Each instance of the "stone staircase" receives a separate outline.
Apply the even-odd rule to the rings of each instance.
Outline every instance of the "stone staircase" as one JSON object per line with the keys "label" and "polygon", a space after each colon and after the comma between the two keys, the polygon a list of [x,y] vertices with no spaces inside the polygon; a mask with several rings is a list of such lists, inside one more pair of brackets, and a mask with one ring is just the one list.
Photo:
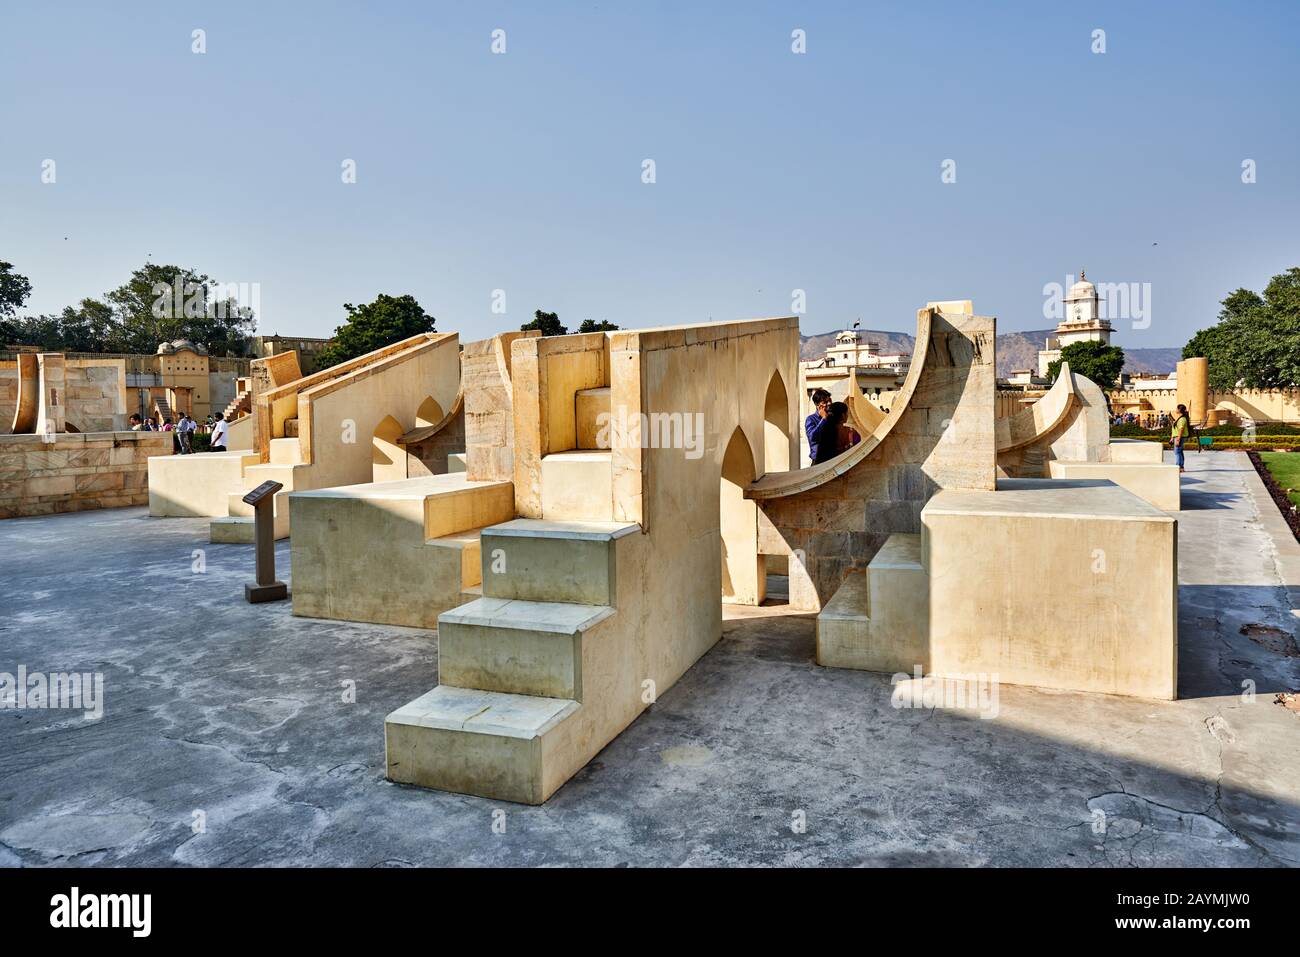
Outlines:
{"label": "stone staircase", "polygon": [[154,407],[159,419],[159,424],[164,424],[169,418],[175,423],[175,418],[168,401],[166,397],[160,395],[155,398],[154,403]]}
{"label": "stone staircase", "polygon": [[288,537],[290,533],[288,494],[295,489],[295,472],[308,468],[301,463],[300,447],[298,438],[279,438],[270,440],[270,463],[247,465],[243,471],[243,491],[229,493],[227,516],[215,518],[210,522],[210,539],[213,543],[254,543],[254,528],[253,507],[243,502],[243,495],[267,481],[278,481],[284,486],[276,495],[273,502],[275,536],[277,540]]}
{"label": "stone staircase", "polygon": [[439,686],[386,717],[387,776],[393,781],[532,804],[541,803],[604,743],[593,744],[580,726],[586,682],[607,680],[609,667],[600,654],[616,625],[617,542],[640,529],[636,524],[518,519],[481,530],[482,597],[439,616]]}
{"label": "stone staircase", "polygon": [[[393,781],[531,804],[541,803],[607,742],[596,737],[583,705],[588,686],[607,688],[610,682],[639,681],[634,664],[618,653],[618,583],[620,550],[635,547],[639,524],[612,522],[610,451],[595,448],[553,453],[542,458],[543,519],[520,518],[483,528],[479,537],[482,597],[439,615],[439,685],[386,717],[387,776]],[[580,419],[579,444],[594,444],[595,414],[609,406],[609,390],[580,391],[575,397]]]}
{"label": "stone staircase", "polygon": [[863,572],[851,572],[817,617],[816,654],[819,665],[894,673],[911,673],[916,666],[929,669],[929,576],[924,562],[922,534],[892,533]]}
{"label": "stone staircase", "polygon": [[240,391],[232,401],[223,409],[223,417],[227,422],[234,419],[250,413],[252,409],[251,401],[252,397],[251,390],[244,389]]}

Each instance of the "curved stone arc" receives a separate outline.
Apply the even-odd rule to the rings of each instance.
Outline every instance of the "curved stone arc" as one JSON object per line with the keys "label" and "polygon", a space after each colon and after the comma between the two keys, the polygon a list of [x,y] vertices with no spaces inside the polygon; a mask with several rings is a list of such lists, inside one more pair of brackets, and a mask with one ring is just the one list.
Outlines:
{"label": "curved stone arc", "polygon": [[996,452],[1001,453],[1014,450],[1047,438],[1063,423],[1079,399],[1073,377],[1067,362],[1062,362],[1057,380],[1045,394],[1030,406],[1011,416],[995,421]]}
{"label": "curved stone arc", "polygon": [[920,381],[927,371],[933,317],[939,311],[931,307],[918,310],[916,342],[927,344],[919,361],[914,357],[903,385],[889,413],[883,417],[869,436],[865,434],[859,443],[835,458],[806,468],[767,475],[753,483],[745,491],[746,498],[771,499],[797,494],[824,484],[852,468],[867,457],[886,440],[907,409]]}
{"label": "curved stone arc", "polygon": [[36,430],[40,392],[38,356],[34,353],[21,353],[17,356],[18,364],[18,393],[11,430],[13,434],[33,434]]}
{"label": "curved stone arc", "polygon": [[866,400],[863,396],[850,392],[846,397],[846,401],[850,414],[850,422],[861,437],[865,438],[873,433],[887,417],[889,413],[884,412]]}
{"label": "curved stone arc", "polygon": [[435,424],[418,428],[405,433],[397,439],[397,444],[402,445],[425,441],[440,432],[460,414],[463,408],[464,398],[464,387],[463,380],[450,410]]}

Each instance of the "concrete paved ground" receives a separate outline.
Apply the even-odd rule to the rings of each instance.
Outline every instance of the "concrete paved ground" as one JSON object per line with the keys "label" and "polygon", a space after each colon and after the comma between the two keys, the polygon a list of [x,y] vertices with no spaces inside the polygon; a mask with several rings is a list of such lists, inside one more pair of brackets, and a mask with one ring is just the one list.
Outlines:
{"label": "concrete paved ground", "polygon": [[[1180,524],[1180,701],[1169,703],[1002,687],[992,720],[964,710],[892,708],[890,676],[818,668],[812,663],[812,620],[776,609],[729,608],[724,640],[544,807],[530,808],[392,785],[384,779],[382,717],[436,682],[436,637],[420,630],[294,619],[287,604],[248,606],[241,587],[251,576],[251,547],[207,544],[206,520],[150,520],[140,508],[0,522],[0,671],[101,671],[106,679],[104,717],[94,722],[67,710],[0,710],[0,864],[555,865],[1292,865],[1300,863],[1300,716],[1272,702],[1276,692],[1300,688],[1293,601],[1281,575],[1300,571],[1300,551],[1284,530],[1243,455],[1190,454]],[[346,681],[356,682],[356,703],[343,701]],[[374,555],[374,574],[384,574],[384,556]],[[194,571],[200,549],[207,569]]]}

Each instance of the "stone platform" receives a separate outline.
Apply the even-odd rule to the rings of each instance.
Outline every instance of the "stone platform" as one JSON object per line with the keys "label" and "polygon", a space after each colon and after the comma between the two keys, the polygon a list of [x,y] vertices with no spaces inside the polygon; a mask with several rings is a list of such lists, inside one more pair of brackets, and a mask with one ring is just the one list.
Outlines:
{"label": "stone platform", "polygon": [[[432,631],[294,617],[288,604],[246,605],[241,590],[252,577],[252,548],[209,544],[207,519],[150,520],[142,507],[0,521],[0,670],[96,670],[105,676],[104,717],[86,722],[78,711],[0,709],[0,865],[281,866],[762,866],[1299,866],[1300,852],[1300,716],[1274,703],[1275,693],[1300,687],[1294,608],[1300,608],[1300,554],[1243,454],[1189,454],[1179,524],[1179,694],[1174,702],[1003,686],[995,719],[947,709],[894,708],[890,676],[815,666],[813,618],[778,607],[724,607],[723,639],[544,806],[530,807],[388,783],[382,732],[385,716],[422,696],[439,681],[436,639]],[[277,545],[279,576],[289,581],[289,541]],[[191,830],[196,808],[208,812],[205,834]],[[789,827],[797,809],[807,817],[804,834]],[[505,834],[492,829],[496,809],[505,810]],[[195,549],[205,552],[205,571],[194,572]]]}

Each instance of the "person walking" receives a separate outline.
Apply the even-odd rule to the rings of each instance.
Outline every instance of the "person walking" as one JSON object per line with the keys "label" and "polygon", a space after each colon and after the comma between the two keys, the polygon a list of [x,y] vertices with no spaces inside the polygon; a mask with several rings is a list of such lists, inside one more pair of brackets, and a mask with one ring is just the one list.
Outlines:
{"label": "person walking", "polygon": [[226,451],[228,425],[222,413],[215,414],[215,422],[213,427],[210,448],[211,452],[222,452]]}
{"label": "person walking", "polygon": [[178,425],[177,432],[180,444],[181,454],[188,454],[192,453],[191,437],[195,425],[194,421],[188,414],[183,412]]}
{"label": "person walking", "polygon": [[1175,461],[1181,474],[1185,471],[1185,443],[1191,432],[1190,421],[1185,405],[1180,404],[1176,407],[1178,413],[1172,426],[1171,435],[1175,456]]}

